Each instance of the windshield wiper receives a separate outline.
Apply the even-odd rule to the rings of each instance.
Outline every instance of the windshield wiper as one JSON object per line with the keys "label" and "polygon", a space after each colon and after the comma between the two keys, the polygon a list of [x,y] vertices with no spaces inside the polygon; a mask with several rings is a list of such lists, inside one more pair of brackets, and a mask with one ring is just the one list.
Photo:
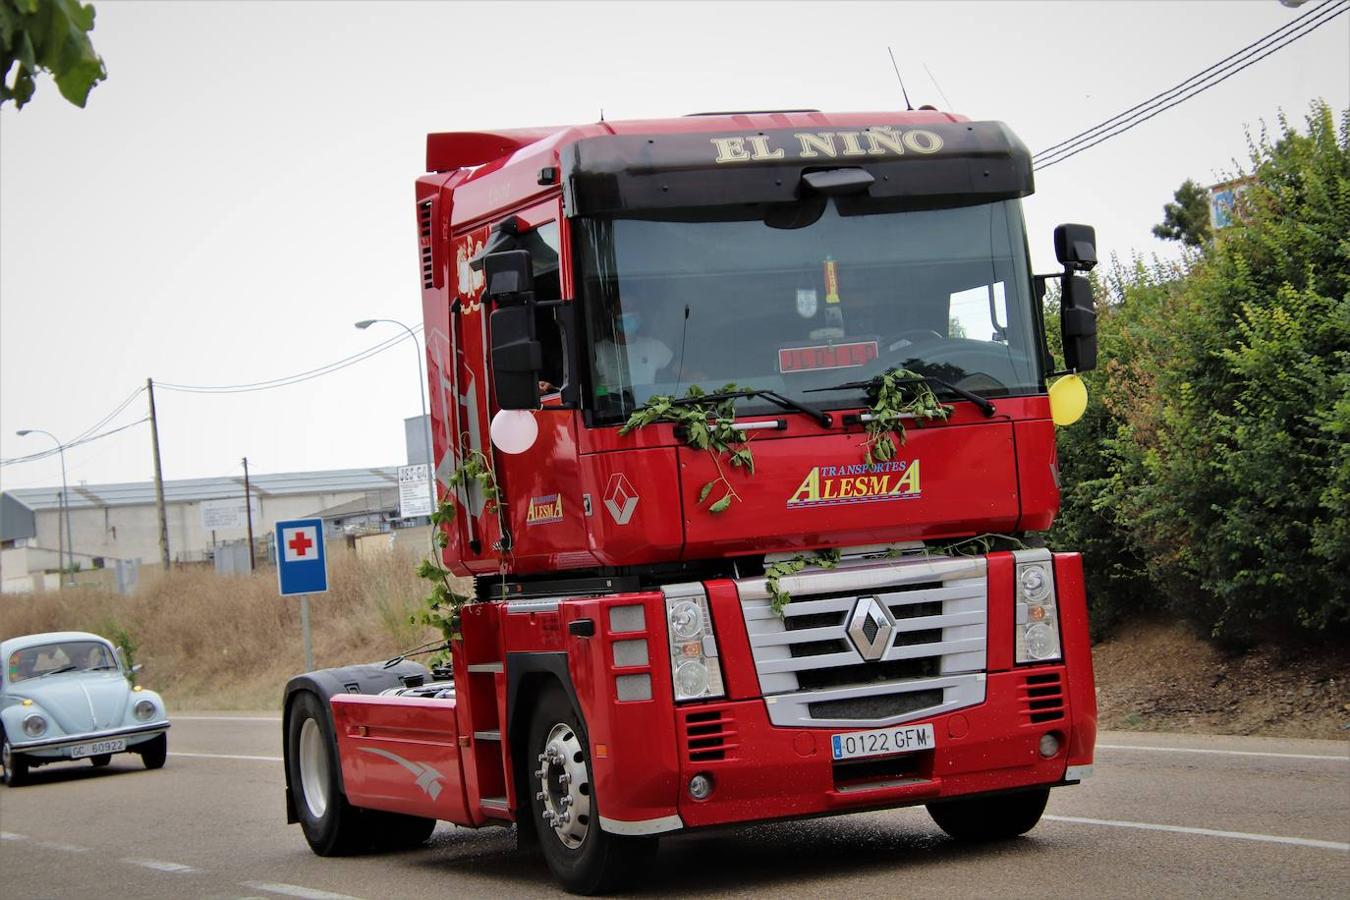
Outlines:
{"label": "windshield wiper", "polygon": [[[986,417],[993,416],[996,411],[995,405],[986,398],[962,388],[935,376],[918,375],[912,378],[900,379],[906,382],[924,382],[931,386],[935,386],[946,389],[978,406]],[[880,382],[883,376],[879,375],[870,380],[850,382],[826,388],[806,389],[805,393],[864,389],[874,386]]]}
{"label": "windshield wiper", "polygon": [[772,390],[746,389],[742,390],[709,393],[672,400],[672,405],[688,405],[694,403],[711,402],[756,397],[768,400],[781,408],[801,413],[813,419],[823,428],[832,428],[833,420],[831,415],[823,411],[783,396]]}
{"label": "windshield wiper", "polygon": [[64,673],[76,670],[80,666],[73,664],[69,664],[64,666],[45,672],[38,676],[40,678],[51,675]]}

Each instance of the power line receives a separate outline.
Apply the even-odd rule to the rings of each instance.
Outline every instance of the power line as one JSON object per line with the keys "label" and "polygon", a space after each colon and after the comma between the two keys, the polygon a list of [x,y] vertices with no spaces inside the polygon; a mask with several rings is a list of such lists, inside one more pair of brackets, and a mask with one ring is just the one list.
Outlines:
{"label": "power line", "polygon": [[41,460],[56,455],[63,450],[67,450],[108,437],[148,421],[148,416],[107,431],[87,436],[80,439],[62,445],[58,448],[26,456],[0,460],[0,467]]}
{"label": "power line", "polygon": [[1169,89],[1075,136],[1038,153],[1033,159],[1034,169],[1042,169],[1063,161],[1110,138],[1123,133],[1167,110],[1208,90],[1310,33],[1350,9],[1350,3],[1342,2],[1318,7],[1303,16]]}
{"label": "power line", "polygon": [[1306,12],[1263,37],[1247,45],[1224,59],[1193,75],[1178,84],[1143,101],[1135,106],[1059,143],[1045,149],[1036,154],[1037,158],[1052,155],[1055,150],[1077,142],[1114,124],[1125,117],[1189,86],[1194,82],[1213,71],[1225,66],[1236,58],[1258,48],[1272,39],[1299,26],[1304,19],[1316,12],[1325,11],[1326,7],[1317,7]]}
{"label": "power line", "polygon": [[[407,333],[397,335],[349,356],[313,369],[265,381],[228,385],[190,385],[156,381],[156,386],[168,390],[189,393],[224,394],[245,393],[273,389],[297,384],[335,372],[370,358],[408,339]],[[419,322],[411,331],[417,332],[423,328]]]}

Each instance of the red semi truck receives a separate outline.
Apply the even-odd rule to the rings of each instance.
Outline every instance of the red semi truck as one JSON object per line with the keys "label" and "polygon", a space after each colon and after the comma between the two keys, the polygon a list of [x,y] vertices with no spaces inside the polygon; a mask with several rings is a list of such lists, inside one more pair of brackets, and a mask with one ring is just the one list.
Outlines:
{"label": "red semi truck", "polygon": [[[1096,262],[1091,228],[1060,225],[1054,236],[1063,274],[1033,276],[1019,200],[1033,191],[1030,154],[1006,126],[930,110],[878,113],[756,112],[492,132],[431,134],[415,200],[437,482],[458,513],[445,526],[444,565],[476,585],[447,669],[401,661],[307,672],[287,685],[284,720],[287,813],[321,856],[424,841],[438,819],[469,827],[515,824],[569,891],[605,891],[655,849],[658,836],[708,826],[923,804],[950,836],[975,840],[1017,836],[1038,822],[1051,787],[1079,782],[1092,768],[1096,715],[1081,558],[1036,541],[1058,510],[1058,473],[1048,378],[1095,365],[1095,320],[1085,272]],[[867,454],[879,378],[895,371],[933,390],[950,414],[913,421],[892,456]],[[702,446],[689,419],[624,429],[631,416],[684,399],[695,385],[708,393],[691,408],[730,410],[737,450],[753,450],[753,467]],[[1040,305],[1047,277],[1060,278],[1064,366],[1049,353]],[[472,462],[479,477],[456,478]]]}

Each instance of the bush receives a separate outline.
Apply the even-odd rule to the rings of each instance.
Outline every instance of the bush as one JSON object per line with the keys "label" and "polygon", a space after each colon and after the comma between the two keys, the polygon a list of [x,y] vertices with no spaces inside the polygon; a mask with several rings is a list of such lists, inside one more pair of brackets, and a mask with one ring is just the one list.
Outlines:
{"label": "bush", "polygon": [[1106,275],[1101,320],[1102,368],[1089,379],[1101,402],[1087,422],[1063,433],[1064,511],[1052,537],[1067,546],[1076,541],[1087,554],[1101,624],[1160,599],[1222,640],[1242,644],[1279,636],[1343,635],[1350,620],[1350,593],[1343,576],[1350,568],[1350,175],[1350,110],[1342,114],[1339,130],[1330,108],[1319,102],[1309,115],[1307,134],[1297,134],[1282,117],[1276,141],[1263,131],[1251,144],[1252,182],[1241,202],[1238,223],[1220,233],[1214,242],[1176,268],[1116,267]]}

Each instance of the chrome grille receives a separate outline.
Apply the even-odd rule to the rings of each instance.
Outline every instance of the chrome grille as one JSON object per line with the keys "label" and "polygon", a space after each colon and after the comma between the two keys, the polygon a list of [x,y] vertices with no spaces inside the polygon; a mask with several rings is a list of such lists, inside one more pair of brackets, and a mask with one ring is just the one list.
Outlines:
{"label": "chrome grille", "polygon": [[810,570],[780,579],[780,586],[793,597],[781,616],[773,612],[764,578],[742,579],[737,584],[761,688],[773,723],[788,726],[861,727],[892,725],[983,702],[985,691],[987,595],[986,563],[983,557],[923,557],[901,561],[846,560],[833,570]]}

